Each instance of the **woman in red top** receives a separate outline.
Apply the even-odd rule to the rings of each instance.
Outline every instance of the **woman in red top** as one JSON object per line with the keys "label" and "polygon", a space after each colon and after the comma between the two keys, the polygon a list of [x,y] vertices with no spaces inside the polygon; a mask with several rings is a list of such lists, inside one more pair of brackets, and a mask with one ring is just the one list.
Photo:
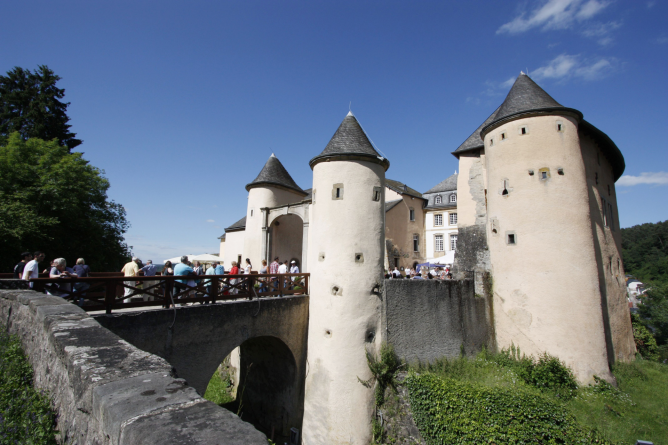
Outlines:
{"label": "woman in red top", "polygon": [[[230,275],[238,275],[239,273],[239,268],[236,261],[232,261],[232,267],[230,271]],[[239,279],[235,278],[234,278],[230,280],[230,285],[234,285],[238,283]],[[238,293],[238,289],[234,287],[230,289],[230,294],[236,294]]]}

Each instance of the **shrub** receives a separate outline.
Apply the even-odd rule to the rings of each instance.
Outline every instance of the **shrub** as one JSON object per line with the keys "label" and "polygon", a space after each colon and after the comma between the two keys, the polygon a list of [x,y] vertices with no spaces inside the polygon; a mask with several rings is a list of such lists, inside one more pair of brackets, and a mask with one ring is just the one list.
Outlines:
{"label": "shrub", "polygon": [[645,359],[656,361],[659,361],[659,348],[655,338],[645,326],[637,314],[632,314],[632,324],[635,344],[638,354]]}
{"label": "shrub", "polygon": [[370,388],[376,382],[375,393],[375,398],[376,406],[382,406],[384,402],[384,396],[386,388],[391,387],[396,393],[396,382],[395,377],[396,373],[401,366],[401,362],[396,355],[392,346],[384,342],[381,346],[379,360],[367,350],[366,355],[369,368],[372,374],[371,378],[365,381],[358,379],[365,387]]}
{"label": "shrub", "polygon": [[19,340],[15,337],[6,334],[0,325],[0,391],[0,444],[55,444],[55,424],[48,397],[36,391],[32,386],[32,369],[21,348]]}
{"label": "shrub", "polygon": [[441,378],[429,373],[421,375],[411,371],[405,381],[409,394],[412,413],[423,437],[429,445],[442,444],[477,444],[481,443],[512,444],[546,444],[550,443],[587,444],[610,444],[597,431],[584,428],[577,423],[574,417],[562,406],[551,401],[546,397],[522,388],[489,387],[457,381],[449,378]]}

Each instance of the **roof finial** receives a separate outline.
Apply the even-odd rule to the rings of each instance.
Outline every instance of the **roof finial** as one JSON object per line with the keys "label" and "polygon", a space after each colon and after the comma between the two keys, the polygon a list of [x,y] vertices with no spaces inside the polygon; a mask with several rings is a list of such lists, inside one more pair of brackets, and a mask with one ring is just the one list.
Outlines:
{"label": "roof finial", "polygon": [[347,116],[354,116],[354,115],[351,110],[351,106],[352,102],[350,100],[349,107],[349,114],[348,112]]}
{"label": "roof finial", "polygon": [[524,75],[526,74],[522,71],[521,70],[520,75]]}
{"label": "roof finial", "polygon": [[272,152],[271,156],[269,157],[274,157],[275,158],[276,157],[274,153]]}
{"label": "roof finial", "polygon": [[455,170],[454,174],[456,175],[457,174],[457,170]]}

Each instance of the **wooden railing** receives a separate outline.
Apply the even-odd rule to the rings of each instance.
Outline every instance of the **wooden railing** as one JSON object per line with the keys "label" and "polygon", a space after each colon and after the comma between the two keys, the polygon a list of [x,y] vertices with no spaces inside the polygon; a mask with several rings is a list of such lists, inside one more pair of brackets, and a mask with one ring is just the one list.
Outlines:
{"label": "wooden railing", "polygon": [[[34,291],[44,291],[64,298],[82,306],[85,311],[94,311],[105,310],[108,315],[114,309],[154,306],[161,306],[167,308],[173,305],[192,303],[214,303],[219,301],[290,295],[308,294],[309,284],[309,273],[295,274],[208,275],[190,276],[154,276],[122,277],[113,272],[113,276],[102,276],[83,278],[43,278],[31,279]],[[134,298],[141,297],[142,301],[123,301]]]}

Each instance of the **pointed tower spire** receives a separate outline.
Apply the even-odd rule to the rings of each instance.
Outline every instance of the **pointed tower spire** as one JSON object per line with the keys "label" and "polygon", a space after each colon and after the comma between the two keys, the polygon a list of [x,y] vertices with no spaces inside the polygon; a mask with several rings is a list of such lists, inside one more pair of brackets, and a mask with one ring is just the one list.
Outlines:
{"label": "pointed tower spire", "polygon": [[384,166],[386,171],[389,166],[389,161],[380,155],[375,149],[353,113],[350,110],[337,130],[321,154],[313,158],[309,163],[312,169],[316,163],[337,159],[363,160],[380,164]]}
{"label": "pointed tower spire", "polygon": [[246,190],[250,191],[251,188],[261,186],[277,186],[281,188],[286,188],[306,195],[307,193],[298,186],[282,164],[274,154],[273,152],[259,174],[252,182],[246,185]]}
{"label": "pointed tower spire", "polygon": [[498,109],[492,121],[483,128],[480,132],[480,136],[484,138],[484,134],[502,121],[512,120],[514,117],[528,113],[534,113],[549,114],[556,112],[574,114],[577,119],[581,120],[583,116],[580,111],[570,108],[561,105],[531,79],[525,74],[522,71],[514,83],[502,105]]}

